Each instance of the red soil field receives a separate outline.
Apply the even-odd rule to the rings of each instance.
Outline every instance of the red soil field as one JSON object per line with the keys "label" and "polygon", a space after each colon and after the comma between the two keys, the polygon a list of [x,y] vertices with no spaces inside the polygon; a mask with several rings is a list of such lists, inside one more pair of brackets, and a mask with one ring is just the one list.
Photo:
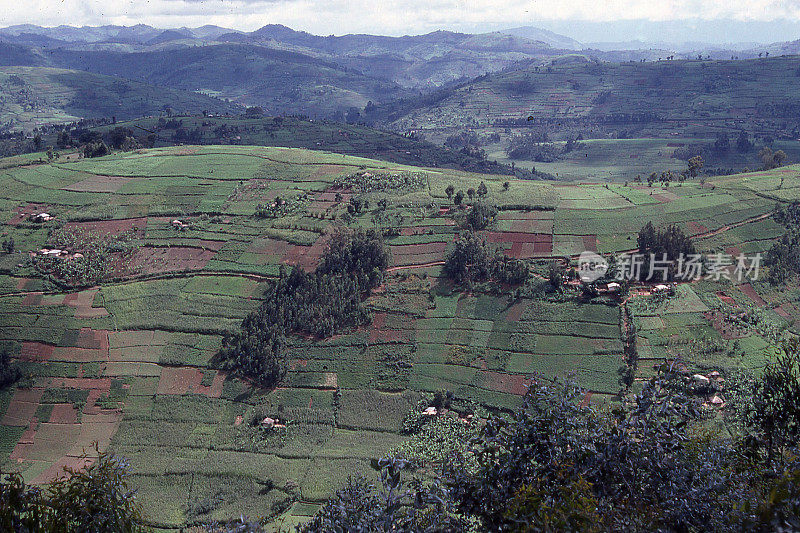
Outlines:
{"label": "red soil field", "polygon": [[522,243],[518,242],[513,243],[510,249],[506,251],[506,254],[511,257],[520,259],[541,256],[552,255],[552,236],[548,234],[549,240],[541,240],[533,243],[529,242]]}
{"label": "red soil field", "polygon": [[36,387],[38,388],[21,389],[17,389],[12,398],[7,411],[0,422],[3,425],[28,427],[33,418],[43,393],[45,389]]}
{"label": "red soil field", "polygon": [[54,300],[50,299],[46,300],[43,297],[43,293],[39,292],[34,292],[26,295],[22,300],[20,305],[25,306],[36,306],[47,305],[45,306],[61,305],[64,301],[59,302],[58,299]]}
{"label": "red soil field", "polygon": [[103,235],[107,234],[118,235],[131,231],[136,231],[137,234],[143,235],[147,224],[147,218],[143,217],[133,218],[98,221],[76,222],[67,223],[65,227],[69,229],[75,228],[79,228],[86,231]]}
{"label": "red soil field", "polygon": [[259,254],[273,255],[279,257],[285,256],[294,246],[291,244],[285,241],[268,238],[260,238],[253,241],[247,249],[248,252]]}
{"label": "red soil field", "polygon": [[[51,482],[63,473],[64,465],[79,469],[86,461],[80,457],[84,452],[91,458],[96,455],[93,444],[97,442],[101,451],[107,448],[121,421],[122,413],[119,409],[110,410],[97,408],[95,401],[108,394],[111,382],[109,378],[43,378],[39,380],[43,386],[29,389],[18,389],[11,400],[8,411],[0,424],[28,427],[16,445],[10,459],[20,462],[24,460],[42,462],[50,465],[31,482],[37,484]],[[80,424],[76,423],[79,415],[72,404],[54,404],[49,421],[40,423],[34,415],[45,388],[75,388],[89,391]],[[102,337],[98,339],[99,332],[87,329],[79,335],[80,341],[89,344],[102,343]]]}
{"label": "red soil field", "polygon": [[736,258],[742,254],[740,248],[735,246],[725,248],[725,252],[731,256],[732,256],[734,264],[735,264],[737,260]]}
{"label": "red soil field", "polygon": [[494,371],[486,371],[480,370],[476,375],[476,382],[477,386],[484,387],[492,390],[521,396],[525,394],[531,382],[531,378],[524,375],[507,374]]}
{"label": "red soil field", "polygon": [[172,246],[170,247],[143,247],[136,251],[127,262],[127,272],[135,274],[150,274],[191,270],[199,270],[205,267],[208,262],[217,252],[208,248],[185,246]]}
{"label": "red soil field", "polygon": [[784,318],[789,319],[791,318],[791,314],[784,308],[785,303],[784,305],[778,307],[773,310],[780,316]]}
{"label": "red soil field", "polygon": [[18,356],[21,361],[46,361],[52,358],[55,348],[55,346],[43,343],[31,341],[24,341],[20,352]]}
{"label": "red soil field", "polygon": [[729,305],[736,307],[738,307],[738,305],[734,299],[726,294],[722,291],[718,291],[716,294],[721,301]]}
{"label": "red soil field", "polygon": [[71,403],[67,403],[65,404],[55,404],[53,407],[49,422],[51,423],[64,424],[77,424],[77,412]]}
{"label": "red soil field", "polygon": [[65,475],[64,467],[77,470],[91,465],[95,459],[87,457],[83,458],[78,457],[64,456],[36,477],[31,483],[35,485],[50,483]]}
{"label": "red soil field", "polygon": [[88,319],[108,316],[108,312],[105,308],[99,307],[93,307],[94,299],[99,290],[97,288],[70,294],[64,298],[64,304],[75,309],[75,317]]}
{"label": "red soil field", "polygon": [[761,298],[750,284],[739,284],[738,288],[755,303],[760,306],[766,305],[766,301]]}
{"label": "red soil field", "polygon": [[703,225],[698,223],[695,221],[690,221],[686,223],[689,231],[690,235],[694,235],[708,232],[710,230]]}
{"label": "red soil field", "polygon": [[413,319],[410,330],[385,328],[387,313],[375,313],[371,327],[369,343],[384,343],[400,341],[410,341],[410,335],[413,328]]}
{"label": "red soil field", "polygon": [[48,212],[52,215],[54,214],[50,208],[50,207],[45,204],[30,203],[23,206],[18,207],[16,211],[6,223],[9,225],[15,226],[22,222],[27,220],[31,214],[36,214],[44,212]]}
{"label": "red soil field", "polygon": [[718,332],[719,332],[722,338],[728,340],[745,337],[746,333],[745,331],[738,331],[733,325],[726,323],[723,317],[723,313],[712,311],[708,311],[703,314],[705,318],[711,322],[712,327]]}
{"label": "red soil field", "polygon": [[302,246],[298,245],[291,248],[285,256],[283,262],[287,265],[300,267],[307,271],[313,270],[326,250],[330,237],[325,235],[317,239],[317,240],[312,246]]}
{"label": "red soil field", "polygon": [[166,367],[162,369],[156,393],[166,395],[181,395],[189,393],[198,394],[216,398],[221,396],[225,375],[218,372],[215,376],[210,386],[205,386],[201,385],[203,377],[203,370],[192,367]]}
{"label": "red soil field", "polygon": [[329,176],[333,174],[343,173],[351,168],[351,167],[333,164],[324,164],[317,167],[311,177],[325,177]]}
{"label": "red soil field", "polygon": [[552,242],[552,235],[543,233],[502,232],[489,231],[485,233],[487,242],[496,243],[525,243],[548,242]]}
{"label": "red soil field", "polygon": [[518,322],[521,318],[524,312],[528,306],[528,302],[522,301],[516,303],[510,307],[506,316],[506,320],[510,322]]}

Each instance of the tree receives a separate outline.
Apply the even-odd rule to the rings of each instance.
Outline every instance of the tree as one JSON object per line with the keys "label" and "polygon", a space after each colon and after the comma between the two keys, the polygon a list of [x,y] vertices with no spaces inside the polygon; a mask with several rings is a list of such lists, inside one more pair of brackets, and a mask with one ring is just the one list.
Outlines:
{"label": "tree", "polygon": [[448,278],[459,284],[469,281],[481,281],[487,279],[490,273],[490,254],[484,241],[472,232],[468,232],[456,241],[454,249],[447,255],[443,271]]}
{"label": "tree", "polygon": [[[664,281],[674,279],[678,272],[678,261],[682,253],[685,259],[689,256],[696,254],[696,250],[690,238],[676,225],[671,225],[663,229],[656,230],[652,223],[648,222],[640,231],[637,237],[639,252],[642,256],[643,262],[640,273],[641,279],[652,279],[656,281]],[[663,272],[655,268],[655,263],[651,268],[651,261],[654,259],[659,262],[659,266],[664,266],[667,270]],[[665,258],[668,264],[661,264]],[[650,277],[652,267],[653,277]]]}
{"label": "tree", "polygon": [[460,206],[462,203],[464,198],[464,194],[463,191],[459,190],[455,195],[453,199],[453,201],[456,206]]}
{"label": "tree", "polygon": [[702,156],[698,155],[693,157],[688,160],[688,173],[690,177],[695,178],[703,167],[704,163]]}
{"label": "tree", "polygon": [[714,152],[721,155],[726,154],[730,149],[730,139],[728,133],[722,132],[717,134],[716,139],[714,143]]}
{"label": "tree", "polygon": [[63,130],[58,133],[56,143],[57,147],[63,149],[71,146],[72,142],[72,138],[66,130]]}
{"label": "tree", "polygon": [[21,375],[20,371],[16,365],[12,361],[9,352],[7,348],[3,348],[0,352],[0,389],[5,388],[17,381]]}
{"label": "tree", "polygon": [[455,191],[454,186],[451,184],[446,187],[445,192],[448,198],[448,200],[451,200]]}
{"label": "tree", "polygon": [[370,314],[362,302],[365,296],[382,283],[389,257],[378,233],[371,231],[340,232],[333,236],[325,255],[315,271],[309,274],[297,267],[288,272],[281,266],[277,281],[268,288],[258,309],[245,318],[238,332],[227,334],[223,339],[222,346],[214,361],[222,367],[251,378],[264,387],[272,387],[282,379],[286,371],[286,356],[284,351],[287,335],[304,334],[322,338],[329,337],[347,328],[363,326],[370,322]]}
{"label": "tree", "polygon": [[482,181],[481,181],[477,189],[477,193],[480,198],[481,198],[485,197],[488,192],[488,190],[484,182]]}
{"label": "tree", "polygon": [[478,529],[488,531],[702,531],[740,530],[746,515],[739,506],[740,500],[755,496],[750,486],[747,469],[735,470],[739,455],[726,444],[691,437],[700,419],[699,401],[688,393],[684,377],[665,364],[630,403],[611,410],[597,410],[583,404],[586,392],[569,379],[563,383],[534,378],[520,408],[512,417],[492,416],[486,424],[473,449],[477,465],[476,473],[463,461],[454,461],[446,470],[447,485],[461,512],[478,520]]}
{"label": "tree", "polygon": [[110,143],[113,148],[118,149],[122,148],[128,138],[133,138],[133,131],[129,128],[117,127],[109,132],[109,139]]}
{"label": "tree", "polygon": [[107,155],[110,152],[106,144],[102,142],[98,142],[96,143],[89,143],[85,145],[84,150],[84,157],[89,158],[99,157]]}
{"label": "tree", "polygon": [[2,241],[2,249],[4,253],[9,254],[13,253],[15,249],[15,243],[13,237],[9,237]]}
{"label": "tree", "polygon": [[782,342],[775,350],[775,361],[766,367],[761,377],[755,381],[746,417],[752,430],[757,448],[765,450],[767,466],[773,466],[773,462],[784,463],[790,449],[796,453],[800,440],[800,341],[796,338]]}
{"label": "tree", "polygon": [[260,106],[254,106],[252,107],[248,107],[246,110],[246,115],[249,117],[262,117],[264,114],[264,109]]}
{"label": "tree", "polygon": [[772,152],[771,148],[765,146],[760,150],[758,154],[762,161],[763,165],[763,170],[768,170],[782,166],[788,157],[785,152],[781,150]]}
{"label": "tree", "polygon": [[526,282],[529,276],[530,272],[529,266],[524,260],[508,257],[498,252],[495,256],[492,262],[492,277],[500,282],[512,285],[518,285]]}
{"label": "tree", "polygon": [[488,205],[481,201],[477,201],[466,215],[466,221],[472,230],[478,230],[485,229],[492,221],[497,214],[497,210],[493,205]]}
{"label": "tree", "polygon": [[406,461],[390,457],[372,460],[371,465],[378,475],[379,483],[377,487],[361,476],[350,477],[345,485],[329,499],[308,523],[296,529],[303,533],[332,532],[364,532],[387,533],[392,532],[467,531],[466,521],[454,513],[453,504],[448,491],[436,481],[426,487],[415,480],[407,485],[403,475],[410,467]]}
{"label": "tree", "polygon": [[749,151],[752,149],[753,145],[745,131],[741,131],[737,139],[737,149],[740,153],[744,153]]}
{"label": "tree", "polygon": [[506,180],[503,184],[503,189],[504,191],[508,191],[510,187],[510,183],[507,181]]}
{"label": "tree", "polygon": [[476,192],[474,188],[468,188],[467,192],[467,196],[468,196],[470,200],[473,200],[475,196]]}
{"label": "tree", "polygon": [[36,133],[33,138],[33,143],[35,151],[40,151],[43,145],[43,139],[40,133]]}
{"label": "tree", "polygon": [[135,492],[129,487],[128,476],[129,465],[119,457],[99,451],[96,446],[97,459],[88,466],[79,469],[65,468],[64,475],[45,489],[27,486],[20,475],[15,473],[3,475],[0,481],[0,530],[12,532],[102,532],[129,533],[143,531],[140,505],[135,501]]}
{"label": "tree", "polygon": [[562,286],[564,277],[564,269],[562,265],[556,261],[552,261],[548,266],[548,279],[549,283],[554,290],[560,290]]}

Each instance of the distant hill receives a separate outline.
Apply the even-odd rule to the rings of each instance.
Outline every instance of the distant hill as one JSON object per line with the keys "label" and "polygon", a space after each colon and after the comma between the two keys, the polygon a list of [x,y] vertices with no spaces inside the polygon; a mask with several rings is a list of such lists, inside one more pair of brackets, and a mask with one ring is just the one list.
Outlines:
{"label": "distant hill", "polygon": [[[86,66],[75,60],[62,61],[67,52],[94,53],[153,53],[169,48],[182,51],[188,48],[236,44],[295,53],[336,64],[340,67],[357,70],[371,78],[397,84],[405,88],[420,89],[433,88],[458,80],[466,79],[511,67],[518,61],[544,59],[559,55],[562,51],[543,42],[496,32],[476,35],[443,31],[438,31],[423,35],[395,37],[372,35],[319,36],[278,25],[268,25],[252,32],[241,32],[214,26],[162,30],[143,25],[128,27],[113,26],[74,28],[67,27],[47,28],[25,25],[0,29],[0,41],[39,48],[52,54],[50,66],[68,68],[86,68],[101,61],[96,58],[86,58]],[[287,58],[280,60],[288,65],[293,61],[308,61],[297,56]],[[120,67],[129,62],[138,63],[142,59],[125,57]],[[119,62],[119,56],[112,56],[110,62]],[[91,70],[112,75],[109,70]],[[329,83],[323,75],[322,84]],[[115,70],[114,75],[126,75]],[[237,98],[234,90],[229,96]],[[375,95],[364,95],[371,99]]]}
{"label": "distant hill", "polygon": [[246,105],[260,105],[272,114],[288,113],[344,117],[349,108],[354,107],[363,109],[369,101],[381,102],[391,100],[403,94],[402,88],[393,83],[370,77],[354,69],[344,67],[334,62],[290,51],[243,44],[221,44],[212,46],[178,48],[134,53],[106,51],[80,51],[61,49],[47,51],[48,62],[56,66],[122,77],[152,84],[190,91],[202,91],[221,96]]}
{"label": "distant hill", "polygon": [[482,77],[466,84],[397,106],[389,116],[396,128],[422,130],[492,125],[544,128],[552,134],[594,131],[593,136],[624,133],[629,136],[663,136],[685,134],[712,129],[735,132],[741,129],[787,135],[797,136],[800,124],[800,56],[736,61],[677,60],[654,62],[604,63],[577,55],[553,61],[546,67],[533,66],[515,71]]}
{"label": "distant hill", "polygon": [[585,47],[578,41],[571,38],[545,29],[532,26],[524,26],[522,27],[514,28],[502,30],[502,33],[532,40],[544,42],[555,48],[578,50]]}
{"label": "distant hill", "polygon": [[200,94],[154,86],[143,83],[78,71],[40,67],[0,67],[0,125],[10,129],[29,129],[42,124],[69,122],[82,118],[115,117],[125,119],[147,115],[160,115],[168,107],[176,112],[197,113],[206,110],[216,113],[236,112],[240,107]]}

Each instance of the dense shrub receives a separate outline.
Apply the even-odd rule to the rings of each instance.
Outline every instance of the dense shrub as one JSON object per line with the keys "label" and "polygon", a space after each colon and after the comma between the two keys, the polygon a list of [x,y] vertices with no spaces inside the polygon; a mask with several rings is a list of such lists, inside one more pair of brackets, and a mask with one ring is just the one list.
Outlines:
{"label": "dense shrub", "polygon": [[479,230],[484,229],[493,221],[497,214],[497,208],[480,201],[478,201],[466,215],[466,222],[468,226],[474,230]]}
{"label": "dense shrub", "polygon": [[416,479],[407,484],[403,478],[403,473],[409,466],[405,461],[392,458],[373,459],[372,467],[378,473],[379,485],[371,484],[362,476],[351,477],[345,486],[329,499],[307,524],[297,527],[298,532],[386,532],[467,531],[467,523],[453,512],[452,504],[446,489],[437,483],[425,486]]}
{"label": "dense shrub", "polygon": [[777,210],[774,217],[777,222],[785,226],[787,230],[780,238],[773,242],[765,257],[765,265],[769,267],[768,279],[773,285],[781,284],[800,273],[800,203],[794,203]]}
{"label": "dense shrub", "polygon": [[458,284],[468,281],[481,281],[487,279],[490,273],[491,255],[484,241],[472,232],[468,232],[456,241],[455,247],[447,256],[443,270],[444,274]]}
{"label": "dense shrub", "polygon": [[[744,426],[721,433],[709,430],[710,409],[702,406],[705,394],[694,389],[683,372],[665,362],[634,397],[609,409],[598,409],[584,402],[586,392],[571,380],[561,383],[538,378],[531,384],[521,408],[514,413],[490,415],[477,437],[470,431],[446,431],[447,437],[463,440],[447,446],[457,454],[437,455],[435,461],[444,465],[440,475],[444,486],[421,491],[422,481],[410,481],[414,491],[399,491],[402,464],[388,457],[377,464],[382,480],[392,482],[382,493],[363,480],[352,481],[328,501],[303,531],[437,531],[465,525],[451,521],[455,515],[478,531],[676,531],[796,531],[800,526],[800,428],[800,341],[782,344],[776,362],[769,365],[762,376],[746,382],[747,395],[756,399],[742,407]],[[401,451],[412,461],[430,455],[428,447],[406,446]],[[438,418],[414,429],[415,436],[424,436],[423,428],[452,423]],[[416,520],[428,511],[449,522],[435,524]],[[420,444],[432,445],[443,437],[438,430]]]}
{"label": "dense shrub", "polygon": [[496,251],[493,253],[482,239],[476,233],[469,231],[456,241],[454,249],[447,255],[443,271],[446,276],[458,284],[476,281],[485,281],[491,278],[503,283],[514,284],[524,283],[528,279],[529,273],[529,267],[525,261],[508,257]]}
{"label": "dense shrub", "polygon": [[17,381],[20,376],[20,372],[16,365],[12,361],[8,349],[4,348],[0,352],[0,389],[7,387]]}
{"label": "dense shrub", "polygon": [[[640,279],[649,279],[651,271],[651,258],[661,262],[665,256],[668,262],[666,278],[670,280],[675,278],[678,274],[678,261],[682,253],[684,258],[696,254],[696,250],[690,238],[677,226],[673,225],[657,230],[649,221],[640,231],[637,238],[639,253],[643,255],[643,262],[640,273]],[[653,281],[663,281],[661,272],[653,268]],[[666,265],[653,265],[654,267]]]}
{"label": "dense shrub", "polygon": [[141,509],[135,498],[135,492],[128,487],[128,464],[119,457],[101,452],[92,464],[79,470],[65,468],[65,475],[45,488],[27,486],[18,473],[0,474],[0,530],[11,532],[45,533],[54,532],[108,532],[125,533],[145,530],[141,524]]}

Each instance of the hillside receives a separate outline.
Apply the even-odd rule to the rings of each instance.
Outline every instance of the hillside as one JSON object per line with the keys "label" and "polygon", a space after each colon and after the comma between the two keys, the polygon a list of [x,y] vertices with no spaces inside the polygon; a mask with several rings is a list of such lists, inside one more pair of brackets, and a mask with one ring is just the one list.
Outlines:
{"label": "hillside", "polygon": [[[291,117],[253,117],[241,116],[193,116],[175,117],[176,122],[169,127],[163,118],[144,118],[93,129],[105,135],[116,127],[128,128],[143,145],[149,143],[149,134],[155,134],[155,146],[170,146],[187,143],[275,146],[323,150],[340,154],[374,158],[396,163],[429,167],[442,167],[477,172],[504,174],[515,174],[510,167],[460,151],[451,150],[417,138],[379,130],[361,125]],[[519,171],[521,177],[532,177],[529,172]],[[52,144],[57,141],[54,137],[46,140]]]}
{"label": "hillside", "polygon": [[[480,77],[472,81],[420,97],[401,100],[374,110],[372,120],[400,132],[414,131],[441,145],[451,136],[468,135],[490,158],[576,179],[604,179],[631,180],[638,176],[669,170],[682,172],[690,155],[702,155],[709,172],[727,172],[761,167],[758,151],[763,145],[786,151],[792,161],[797,161],[800,133],[800,56],[793,56],[734,61],[696,60],[609,63],[592,60],[580,54],[554,60],[546,66],[531,66],[514,71]],[[509,156],[512,140],[530,134],[540,141],[528,156]],[[744,133],[748,143],[737,146],[738,137]],[[565,146],[569,139],[587,141]],[[724,136],[722,145],[716,143],[720,135]]]}
{"label": "hillside", "polygon": [[579,131],[588,137],[598,137],[624,130],[630,136],[668,136],[745,129],[749,131],[798,136],[800,100],[800,57],[787,57],[734,61],[677,60],[642,63],[603,63],[579,56],[557,60],[545,67],[531,67],[507,73],[485,76],[442,94],[433,106],[422,106],[416,109],[398,109],[400,116],[392,116],[395,126],[402,129],[420,129],[455,128],[459,125],[505,125],[544,128],[556,135]]}
{"label": "hillside", "polygon": [[61,49],[48,51],[48,60],[55,65],[136,80],[156,85],[191,91],[202,91],[246,105],[259,105],[272,114],[290,113],[342,117],[352,107],[363,109],[369,101],[384,102],[403,94],[400,87],[392,83],[375,79],[332,62],[295,52],[250,45],[223,44],[217,45],[130,53],[107,51],[76,51]]}
{"label": "hillside", "polygon": [[5,129],[20,129],[29,130],[43,124],[70,122],[84,118],[115,117],[122,119],[161,114],[169,107],[177,112],[196,113],[206,110],[216,113],[225,113],[237,110],[237,106],[204,95],[173,89],[168,89],[133,81],[79,71],[38,67],[0,67],[0,125]]}
{"label": "hillside", "polygon": [[[0,395],[0,467],[20,471],[27,482],[47,483],[94,441],[130,460],[133,483],[149,523],[170,529],[243,515],[285,519],[284,525],[304,520],[355,471],[368,472],[370,460],[422,437],[404,434],[404,421],[443,388],[452,392],[454,409],[490,410],[518,406],[533,375],[562,376],[573,371],[589,391],[584,401],[605,403],[636,390],[638,381],[653,375],[653,363],[679,356],[689,369],[729,371],[762,365],[764,350],[779,328],[794,327],[800,312],[785,294],[761,282],[702,281],[678,286],[674,297],[651,296],[648,287],[635,288],[626,304],[608,297],[587,298],[568,286],[561,294],[548,293],[542,278],[552,260],[584,251],[617,252],[635,247],[637,231],[647,222],[680,225],[703,252],[762,253],[784,229],[769,218],[777,203],[800,200],[800,167],[691,182],[668,188],[595,184],[567,185],[404,165],[311,150],[227,145],[157,148],[88,159],[61,158],[47,165],[20,158],[1,162],[0,193],[4,238],[13,238],[16,252],[0,255],[0,329],[3,342],[28,378]],[[387,228],[391,260],[385,283],[365,301],[371,323],[330,338],[287,337],[287,374],[278,388],[265,390],[220,371],[213,361],[225,333],[235,331],[284,266],[312,269],[318,263],[336,226]],[[517,291],[501,284],[481,283],[462,289],[443,277],[442,263],[469,209],[455,208],[444,189],[481,188],[501,211],[481,236],[508,256],[526,260],[536,274]],[[109,244],[99,256],[108,269],[65,270],[88,281],[87,287],[68,289],[37,255],[42,247],[75,246],[69,235],[106,235]],[[281,197],[287,203],[283,217],[256,218],[257,208]],[[439,441],[424,446],[419,459],[436,464]],[[639,359],[623,358],[630,332],[636,335]],[[718,313],[731,317],[749,314],[734,330],[720,322]],[[258,425],[264,416],[276,417],[284,425],[267,432]],[[47,210],[55,220],[33,224],[26,215]],[[370,202],[362,211],[350,213],[351,199]]]}

